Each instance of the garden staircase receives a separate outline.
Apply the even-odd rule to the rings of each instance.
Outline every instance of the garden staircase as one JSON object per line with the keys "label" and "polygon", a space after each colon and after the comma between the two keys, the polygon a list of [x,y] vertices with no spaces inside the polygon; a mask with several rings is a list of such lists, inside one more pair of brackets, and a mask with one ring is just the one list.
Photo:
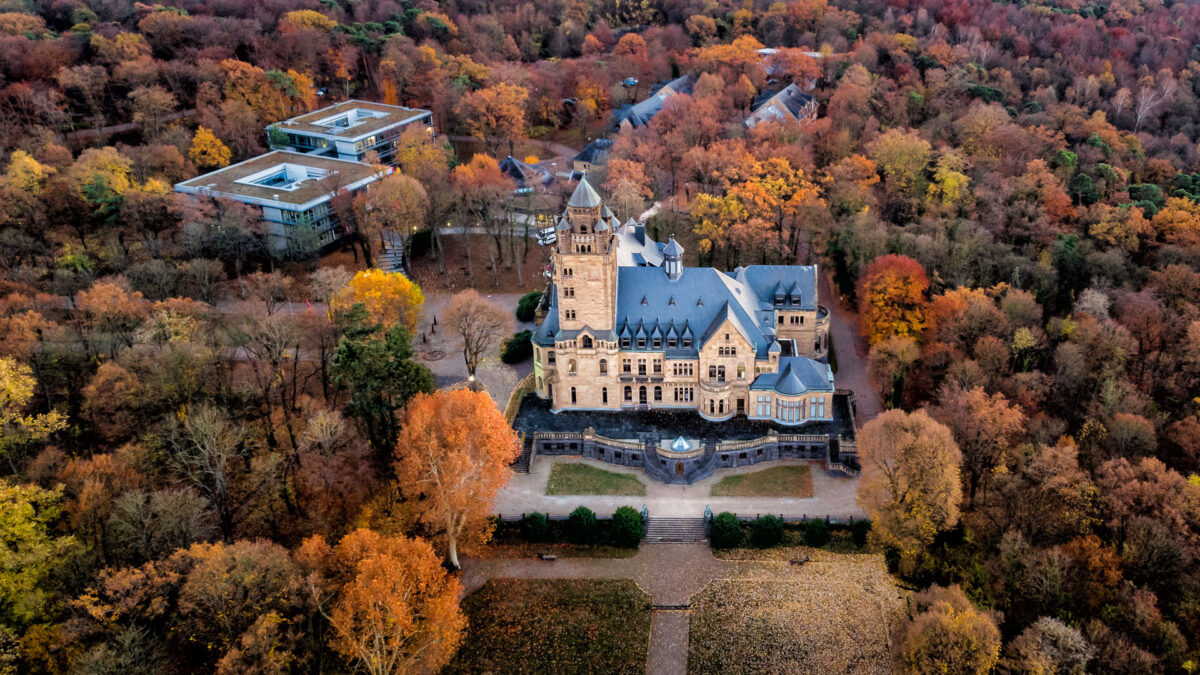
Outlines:
{"label": "garden staircase", "polygon": [[513,472],[530,474],[533,456],[533,441],[531,437],[524,439],[521,453],[511,466]]}
{"label": "garden staircase", "polygon": [[674,518],[652,517],[649,518],[643,543],[649,544],[666,543],[682,543],[705,542],[707,534],[705,518]]}

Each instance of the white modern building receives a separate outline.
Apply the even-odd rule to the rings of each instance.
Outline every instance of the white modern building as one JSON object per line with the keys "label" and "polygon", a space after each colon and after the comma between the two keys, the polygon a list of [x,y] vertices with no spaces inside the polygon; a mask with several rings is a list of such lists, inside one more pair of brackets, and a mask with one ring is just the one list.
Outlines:
{"label": "white modern building", "polygon": [[267,126],[268,140],[272,148],[362,162],[368,152],[375,152],[380,162],[390,165],[393,161],[395,140],[407,129],[415,125],[433,134],[432,111],[360,100],[349,100]]}
{"label": "white modern building", "polygon": [[275,251],[320,249],[329,245],[345,234],[331,205],[332,196],[341,191],[356,193],[393,171],[389,168],[381,173],[368,164],[324,156],[277,150],[176,184],[173,189],[196,198],[227,198],[261,209],[262,219],[269,223],[268,242]]}

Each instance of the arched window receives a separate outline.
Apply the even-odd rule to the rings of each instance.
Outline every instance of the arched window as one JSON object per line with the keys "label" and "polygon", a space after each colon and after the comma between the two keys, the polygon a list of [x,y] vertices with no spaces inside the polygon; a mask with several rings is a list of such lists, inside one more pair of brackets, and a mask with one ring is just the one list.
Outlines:
{"label": "arched window", "polygon": [[599,372],[601,375],[605,375],[608,373],[607,362],[606,358],[599,361]]}
{"label": "arched window", "polygon": [[608,400],[607,387],[603,387],[602,390],[602,403],[607,404]]}
{"label": "arched window", "polygon": [[662,390],[661,386],[654,386],[654,401],[662,401]]}
{"label": "arched window", "polygon": [[577,396],[575,387],[571,387],[570,390],[571,399],[571,403],[573,404],[577,403]]}
{"label": "arched window", "polygon": [[643,405],[647,403],[647,388],[644,386],[639,386],[639,404]]}
{"label": "arched window", "polygon": [[628,402],[632,400],[632,388],[628,385],[624,387],[624,400]]}
{"label": "arched window", "polygon": [[575,359],[570,359],[568,366],[568,375],[575,375],[577,372],[577,365]]}
{"label": "arched window", "polygon": [[590,337],[585,335],[581,339],[581,347],[585,349],[591,349],[593,346],[593,342]]}
{"label": "arched window", "polygon": [[725,367],[720,365],[717,369],[717,380],[720,382],[724,382],[726,373],[725,372]]}
{"label": "arched window", "polygon": [[737,375],[738,379],[744,379],[745,375],[745,365],[737,365]]}

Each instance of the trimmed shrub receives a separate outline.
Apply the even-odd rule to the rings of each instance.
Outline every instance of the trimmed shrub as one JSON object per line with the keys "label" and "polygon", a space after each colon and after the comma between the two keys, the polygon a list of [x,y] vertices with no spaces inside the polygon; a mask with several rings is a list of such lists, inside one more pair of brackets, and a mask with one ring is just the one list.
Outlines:
{"label": "trimmed shrub", "polygon": [[501,361],[507,364],[514,364],[519,363],[531,358],[533,352],[531,340],[532,333],[528,329],[515,333],[512,337],[505,340],[501,349]]}
{"label": "trimmed shrub", "polygon": [[711,546],[720,549],[737,547],[741,544],[743,536],[741,525],[735,515],[729,512],[723,512],[714,517],[710,525],[709,535]]}
{"label": "trimmed shrub", "polygon": [[850,524],[850,528],[854,543],[860,549],[865,547],[871,527],[871,521],[866,519],[856,519]]}
{"label": "trimmed shrub", "polygon": [[614,512],[612,522],[612,535],[615,542],[618,546],[629,547],[637,547],[644,536],[645,528],[641,515],[634,509],[628,506],[621,506]]}
{"label": "trimmed shrub", "polygon": [[804,535],[805,544],[810,547],[819,548],[827,544],[830,540],[830,530],[827,522],[822,519],[815,519],[809,521],[805,524]]}
{"label": "trimmed shrub", "polygon": [[572,543],[579,544],[590,544],[594,542],[596,536],[597,524],[595,513],[585,506],[578,506],[570,515],[567,522],[567,536]]}
{"label": "trimmed shrub", "polygon": [[524,514],[521,525],[523,537],[530,542],[543,542],[548,540],[550,534],[549,521],[545,514],[538,512]]}
{"label": "trimmed shrub", "polygon": [[541,300],[543,295],[541,291],[533,291],[522,296],[518,302],[515,314],[518,320],[524,322],[534,321],[536,309]]}
{"label": "trimmed shrub", "polygon": [[751,540],[754,546],[761,548],[766,548],[776,546],[782,542],[784,531],[784,523],[779,517],[772,515],[767,515],[758,517],[751,525]]}

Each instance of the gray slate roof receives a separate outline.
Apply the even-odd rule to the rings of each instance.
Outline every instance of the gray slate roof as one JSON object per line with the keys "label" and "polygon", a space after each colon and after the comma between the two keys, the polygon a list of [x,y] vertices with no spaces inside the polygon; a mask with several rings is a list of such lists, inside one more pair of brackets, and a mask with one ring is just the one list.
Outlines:
{"label": "gray slate roof", "polygon": [[808,392],[834,392],[833,374],[829,366],[806,357],[793,356],[781,358],[777,373],[761,373],[750,386],[751,391],[772,391],[784,395],[796,395]]}
{"label": "gray slate roof", "polygon": [[539,184],[545,186],[553,182],[553,175],[545,169],[516,159],[509,155],[499,165],[499,169],[511,178],[518,189],[535,187]]}
{"label": "gray slate roof", "polygon": [[618,126],[627,121],[634,127],[645,126],[662,108],[666,100],[675,95],[681,93],[691,94],[695,83],[695,78],[691,74],[687,74],[664,85],[648,98],[631,106],[626,106],[614,112],[614,126]]}
{"label": "gray slate roof", "polygon": [[752,114],[745,119],[746,126],[754,127],[759,122],[789,119],[800,119],[804,114],[805,108],[815,102],[815,98],[804,92],[795,84],[791,84],[783,89],[776,92],[767,92],[756,99],[752,107]]}
{"label": "gray slate roof", "polygon": [[573,161],[582,162],[586,162],[592,164],[601,164],[611,150],[614,144],[613,139],[595,139],[588,143],[573,159]]}
{"label": "gray slate roof", "polygon": [[602,201],[598,193],[594,190],[585,177],[583,177],[574,191],[568,202],[568,207],[577,208],[594,208],[602,205]]}
{"label": "gray slate roof", "polygon": [[616,244],[618,261],[618,266],[659,266],[663,263],[662,244],[653,240],[646,232],[645,225],[630,218],[626,223],[616,230],[617,240]]}

